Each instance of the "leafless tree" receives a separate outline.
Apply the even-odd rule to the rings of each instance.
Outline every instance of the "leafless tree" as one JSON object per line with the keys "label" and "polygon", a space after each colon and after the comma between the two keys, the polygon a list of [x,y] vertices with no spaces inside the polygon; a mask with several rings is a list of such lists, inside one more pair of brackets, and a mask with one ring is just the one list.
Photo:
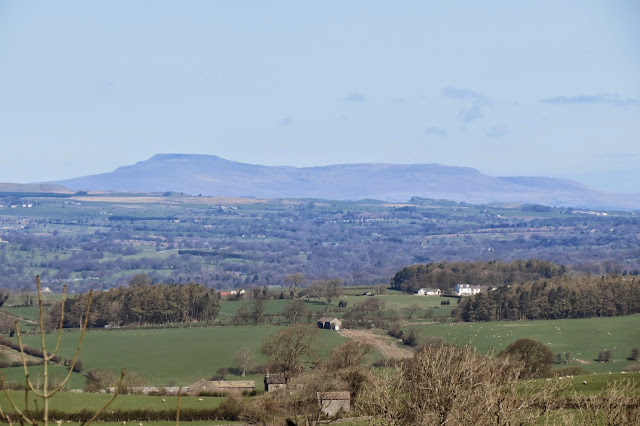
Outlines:
{"label": "leafless tree", "polygon": [[242,347],[235,353],[234,358],[237,366],[240,371],[242,371],[243,378],[246,374],[246,371],[250,369],[253,365],[254,361],[252,353],[250,349],[246,347]]}
{"label": "leafless tree", "polygon": [[317,327],[299,324],[294,324],[266,338],[262,344],[261,351],[269,360],[269,364],[273,371],[283,374],[286,383],[288,384],[291,378],[302,371],[302,368],[305,363],[314,363],[317,359],[316,345],[319,331]]}
{"label": "leafless tree", "polygon": [[300,273],[293,273],[295,274],[290,274],[285,277],[284,282],[289,288],[291,298],[297,298],[298,289],[306,280],[304,274]]}

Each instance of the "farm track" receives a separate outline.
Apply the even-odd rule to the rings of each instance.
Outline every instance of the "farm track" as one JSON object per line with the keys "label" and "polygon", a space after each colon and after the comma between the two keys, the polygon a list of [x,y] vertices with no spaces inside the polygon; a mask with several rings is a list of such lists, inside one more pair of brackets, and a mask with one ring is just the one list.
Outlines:
{"label": "farm track", "polygon": [[368,330],[340,330],[339,333],[344,337],[351,339],[360,339],[371,345],[383,355],[388,358],[402,359],[413,357],[413,352],[407,349],[396,347],[391,344],[392,338],[376,334]]}
{"label": "farm track", "polygon": [[3,314],[14,318],[18,320],[21,320],[28,323],[33,324],[34,324],[35,326],[36,322],[30,319],[25,318],[5,311],[0,311],[0,314]]}

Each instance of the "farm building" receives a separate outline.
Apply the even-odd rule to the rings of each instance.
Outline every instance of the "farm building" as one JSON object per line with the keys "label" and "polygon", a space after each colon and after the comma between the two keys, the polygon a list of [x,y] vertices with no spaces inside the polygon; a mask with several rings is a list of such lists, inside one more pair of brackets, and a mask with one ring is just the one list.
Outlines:
{"label": "farm building", "polygon": [[238,392],[255,390],[255,381],[207,381],[202,379],[187,387],[184,391],[187,395],[196,396],[203,392],[218,392],[222,393],[227,392]]}
{"label": "farm building", "polygon": [[267,370],[264,380],[264,388],[266,392],[271,392],[280,389],[286,388],[286,381],[283,374],[270,374]]}
{"label": "farm building", "polygon": [[455,293],[459,296],[469,296],[477,294],[481,292],[481,288],[478,286],[471,286],[468,284],[457,284],[455,287]]}
{"label": "farm building", "polygon": [[440,289],[428,288],[422,288],[414,292],[414,295],[425,296],[439,296],[441,295],[441,291]]}
{"label": "farm building", "polygon": [[350,392],[346,391],[340,392],[317,392],[317,398],[319,407],[324,414],[329,417],[333,417],[342,412],[350,411]]}
{"label": "farm building", "polygon": [[329,329],[340,330],[342,327],[342,321],[334,317],[322,317],[318,319],[317,323],[319,328],[325,329]]}

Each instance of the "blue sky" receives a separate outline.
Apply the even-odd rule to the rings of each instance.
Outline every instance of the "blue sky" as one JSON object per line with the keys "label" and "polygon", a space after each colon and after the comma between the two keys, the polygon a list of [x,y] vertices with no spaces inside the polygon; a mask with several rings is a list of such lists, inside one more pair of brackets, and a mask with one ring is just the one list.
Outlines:
{"label": "blue sky", "polygon": [[640,193],[640,1],[588,1],[358,1],[109,1],[1,1],[0,11],[0,182],[27,182],[54,180],[109,171],[163,152],[213,154],[229,159],[256,164],[306,166],[359,162],[438,163],[473,167],[489,175],[539,175],[572,178],[602,189]]}

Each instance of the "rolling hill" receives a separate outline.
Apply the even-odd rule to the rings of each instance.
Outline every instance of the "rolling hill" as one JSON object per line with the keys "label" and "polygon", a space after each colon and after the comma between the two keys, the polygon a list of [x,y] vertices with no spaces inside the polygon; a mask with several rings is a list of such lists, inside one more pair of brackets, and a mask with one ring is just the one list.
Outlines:
{"label": "rolling hill", "polygon": [[472,168],[430,164],[347,164],[316,167],[264,166],[231,161],[212,155],[174,154],[158,154],[147,160],[118,168],[112,172],[53,182],[75,190],[131,191],[136,192],[181,192],[191,194],[269,198],[313,198],[343,200],[374,199],[397,202],[404,202],[415,196],[427,198],[442,199],[478,204],[514,202],[576,207],[640,209],[640,194],[631,195],[610,193],[593,189],[574,181],[544,177],[491,177]]}

